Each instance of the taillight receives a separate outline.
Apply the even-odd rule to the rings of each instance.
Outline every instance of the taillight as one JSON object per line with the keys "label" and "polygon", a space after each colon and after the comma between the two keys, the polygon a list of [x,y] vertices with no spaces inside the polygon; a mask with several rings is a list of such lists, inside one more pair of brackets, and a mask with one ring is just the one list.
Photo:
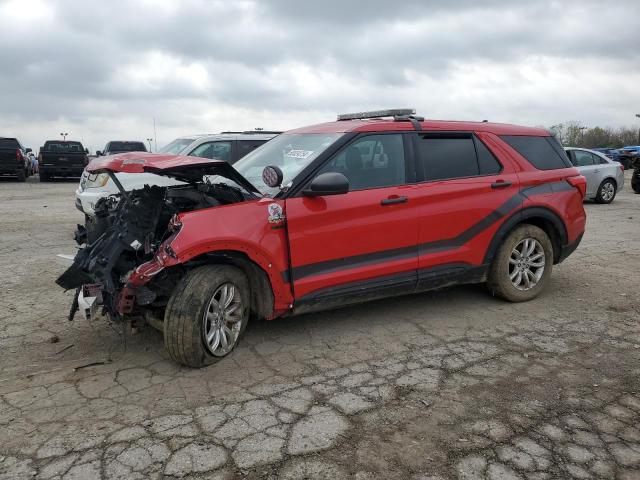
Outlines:
{"label": "taillight", "polygon": [[16,152],[16,159],[19,161],[23,159],[21,150],[19,149],[17,149]]}
{"label": "taillight", "polygon": [[619,167],[624,174],[624,171],[625,169],[623,164],[619,164]]}
{"label": "taillight", "polygon": [[586,194],[586,189],[587,183],[586,179],[582,174],[577,176],[573,176],[566,179],[569,184],[578,189],[583,199]]}

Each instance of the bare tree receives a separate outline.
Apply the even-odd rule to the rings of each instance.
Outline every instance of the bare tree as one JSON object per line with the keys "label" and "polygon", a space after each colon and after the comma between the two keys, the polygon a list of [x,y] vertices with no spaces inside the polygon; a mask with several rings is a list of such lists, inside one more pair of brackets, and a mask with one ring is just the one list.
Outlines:
{"label": "bare tree", "polygon": [[549,129],[564,146],[571,146],[587,148],[612,148],[617,149],[629,145],[636,145],[638,135],[635,128],[627,127],[622,127],[615,129],[608,127],[597,127],[588,128],[584,126],[578,121],[570,121],[551,126]]}

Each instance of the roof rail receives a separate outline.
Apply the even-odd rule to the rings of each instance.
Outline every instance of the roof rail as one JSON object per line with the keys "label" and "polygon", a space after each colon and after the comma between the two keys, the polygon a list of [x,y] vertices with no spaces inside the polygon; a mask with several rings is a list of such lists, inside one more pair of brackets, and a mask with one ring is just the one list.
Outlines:
{"label": "roof rail", "polygon": [[264,134],[280,134],[284,132],[280,131],[257,130],[251,130],[247,131],[224,131],[219,134],[238,134],[236,135],[245,134],[257,134],[255,135]]}
{"label": "roof rail", "polygon": [[339,114],[336,120],[341,121],[359,119],[367,119],[388,117],[407,116],[411,116],[416,114],[416,110],[411,108],[403,108],[399,109],[392,109],[382,110],[363,112]]}
{"label": "roof rail", "polygon": [[245,131],[241,133],[244,134],[279,134],[283,133],[282,131],[278,131],[260,130],[254,130],[252,131]]}

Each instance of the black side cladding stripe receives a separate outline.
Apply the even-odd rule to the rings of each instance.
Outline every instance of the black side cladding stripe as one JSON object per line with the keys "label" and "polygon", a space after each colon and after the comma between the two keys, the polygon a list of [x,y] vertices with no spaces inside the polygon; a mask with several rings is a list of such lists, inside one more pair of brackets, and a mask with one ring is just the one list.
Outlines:
{"label": "black side cladding stripe", "polygon": [[328,273],[335,271],[362,266],[384,262],[409,258],[417,256],[417,245],[410,245],[410,246],[358,255],[354,256],[341,258],[295,267],[292,269],[294,281],[302,278],[314,275]]}
{"label": "black side cladding stripe", "polygon": [[432,253],[439,251],[458,248],[466,243],[499,220],[521,204],[523,200],[521,192],[518,192],[499,207],[481,220],[456,236],[452,238],[429,242],[424,243],[419,245],[419,250],[420,254]]}
{"label": "black side cladding stripe", "polygon": [[419,255],[455,249],[463,245],[498,221],[520,205],[527,198],[534,195],[564,191],[574,189],[565,181],[559,181],[526,188],[515,194],[494,211],[455,237],[428,242],[422,244],[380,251],[324,261],[291,268],[293,279],[287,271],[280,272],[285,283],[307,277],[356,267],[415,257]]}

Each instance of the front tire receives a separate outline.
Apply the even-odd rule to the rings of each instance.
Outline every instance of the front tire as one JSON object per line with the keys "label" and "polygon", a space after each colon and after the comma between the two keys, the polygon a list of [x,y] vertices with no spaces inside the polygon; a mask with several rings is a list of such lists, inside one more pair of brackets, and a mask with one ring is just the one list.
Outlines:
{"label": "front tire", "polygon": [[219,361],[233,350],[246,327],[249,315],[250,291],[248,280],[242,271],[235,267],[227,265],[208,265],[193,270],[187,274],[177,286],[166,308],[164,320],[164,341],[166,350],[175,361],[184,365],[197,368]]}
{"label": "front tire", "polygon": [[530,300],[538,296],[544,289],[549,281],[553,266],[553,247],[547,234],[540,228],[533,225],[523,224],[514,229],[506,238],[497,251],[490,268],[488,283],[494,294],[512,302],[521,302]]}
{"label": "front tire", "polygon": [[604,204],[608,204],[612,202],[616,195],[617,190],[616,185],[614,181],[610,179],[605,179],[599,186],[597,194],[595,198],[596,203]]}

